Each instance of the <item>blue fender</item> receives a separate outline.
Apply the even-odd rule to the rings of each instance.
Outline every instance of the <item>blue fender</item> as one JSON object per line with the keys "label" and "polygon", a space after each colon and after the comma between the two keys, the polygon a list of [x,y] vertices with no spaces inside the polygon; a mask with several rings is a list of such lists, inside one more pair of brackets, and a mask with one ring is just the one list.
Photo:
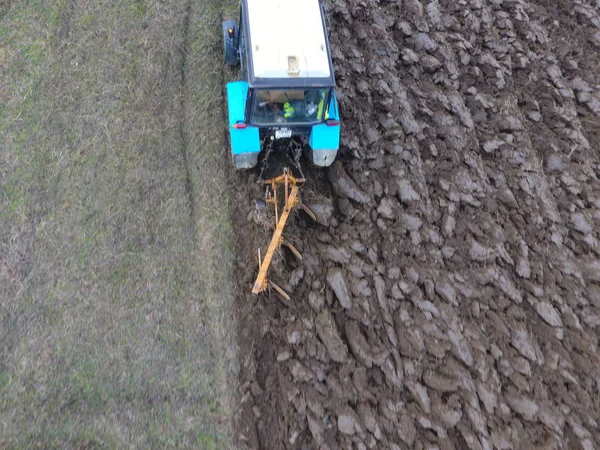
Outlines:
{"label": "blue fender", "polygon": [[245,111],[248,94],[248,83],[244,81],[236,81],[227,84],[228,111],[229,119],[229,126],[231,149],[236,168],[251,168],[256,166],[261,146],[258,127],[246,126],[246,128],[235,128],[235,124],[245,123]]}
{"label": "blue fender", "polygon": [[336,123],[335,125],[329,125],[326,123],[314,126],[311,131],[309,139],[310,152],[309,159],[312,163],[318,166],[325,167],[331,165],[336,158],[340,143],[340,136],[341,128],[339,122],[339,112],[337,98],[334,90],[328,109],[328,121]]}

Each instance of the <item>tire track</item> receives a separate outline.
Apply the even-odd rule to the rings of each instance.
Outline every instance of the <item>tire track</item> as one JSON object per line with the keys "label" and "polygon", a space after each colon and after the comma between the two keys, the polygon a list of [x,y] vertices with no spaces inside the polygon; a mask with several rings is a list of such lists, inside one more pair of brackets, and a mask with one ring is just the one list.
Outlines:
{"label": "tire track", "polygon": [[[188,107],[187,103],[188,99],[187,91],[188,87],[187,72],[189,44],[190,22],[192,5],[191,0],[187,0],[183,22],[182,37],[182,43],[179,54],[180,62],[179,72],[180,74],[180,107],[179,132],[181,147],[181,156],[185,173],[185,189],[189,211],[189,228],[191,237],[196,235],[196,205],[192,175],[189,158],[189,138],[186,131],[187,125],[187,120],[186,111],[188,111]],[[193,239],[194,247],[197,239]]]}

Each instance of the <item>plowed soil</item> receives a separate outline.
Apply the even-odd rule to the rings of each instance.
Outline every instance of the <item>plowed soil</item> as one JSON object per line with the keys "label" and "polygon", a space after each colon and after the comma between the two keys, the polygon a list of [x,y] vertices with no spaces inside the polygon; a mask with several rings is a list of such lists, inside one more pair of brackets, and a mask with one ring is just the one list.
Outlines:
{"label": "plowed soil", "polygon": [[448,0],[331,0],[326,2],[343,122],[342,150],[336,163],[327,170],[310,169],[303,199],[318,213],[320,223],[313,223],[302,213],[295,214],[286,233],[305,257],[300,263],[284,252],[271,277],[293,294],[293,303],[287,306],[274,295],[253,296],[249,291],[256,274],[256,248],[268,244],[269,231],[256,220],[253,201],[264,193],[255,173],[235,173],[238,189],[234,194],[238,255],[241,376],[239,442],[251,448],[392,449],[592,449],[600,447],[600,349],[600,252],[598,229],[600,222],[600,5],[598,1]]}

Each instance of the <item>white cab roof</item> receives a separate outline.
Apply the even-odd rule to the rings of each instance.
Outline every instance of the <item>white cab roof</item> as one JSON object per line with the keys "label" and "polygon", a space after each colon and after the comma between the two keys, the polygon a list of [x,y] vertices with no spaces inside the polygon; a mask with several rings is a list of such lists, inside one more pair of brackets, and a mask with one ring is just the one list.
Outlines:
{"label": "white cab roof", "polygon": [[321,16],[319,0],[247,0],[248,10],[249,33],[252,46],[251,50],[255,78],[327,78],[331,76],[327,48],[325,31]]}

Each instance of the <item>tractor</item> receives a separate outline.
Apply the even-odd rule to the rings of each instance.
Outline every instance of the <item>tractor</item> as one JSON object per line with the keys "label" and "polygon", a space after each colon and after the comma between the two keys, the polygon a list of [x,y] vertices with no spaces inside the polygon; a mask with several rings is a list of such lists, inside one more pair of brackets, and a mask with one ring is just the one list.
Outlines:
{"label": "tractor", "polygon": [[302,256],[282,234],[293,207],[299,206],[315,220],[314,214],[300,199],[299,188],[305,180],[299,163],[302,155],[315,166],[326,167],[332,164],[338,152],[340,140],[340,118],[336,94],[334,73],[326,28],[326,15],[320,0],[241,0],[239,21],[227,20],[222,23],[225,63],[233,67],[240,67],[239,80],[227,83],[227,95],[230,143],[234,163],[237,170],[256,167],[262,153],[260,177],[267,186],[264,205],[272,205],[274,209],[273,237],[263,258],[258,250],[258,273],[252,292],[258,294],[271,287],[286,301],[291,300],[286,291],[267,278],[268,269],[281,246],[287,246],[298,259]]}
{"label": "tractor", "polygon": [[299,143],[307,160],[316,166],[325,167],[332,164],[339,150],[340,132],[339,112],[335,88],[335,80],[326,28],[326,14],[319,0],[241,0],[239,22],[230,19],[223,22],[223,29],[225,62],[231,66],[240,66],[240,80],[227,83],[228,114],[231,150],[235,167],[239,169],[256,167],[261,150],[286,148],[282,144],[293,140]]}

